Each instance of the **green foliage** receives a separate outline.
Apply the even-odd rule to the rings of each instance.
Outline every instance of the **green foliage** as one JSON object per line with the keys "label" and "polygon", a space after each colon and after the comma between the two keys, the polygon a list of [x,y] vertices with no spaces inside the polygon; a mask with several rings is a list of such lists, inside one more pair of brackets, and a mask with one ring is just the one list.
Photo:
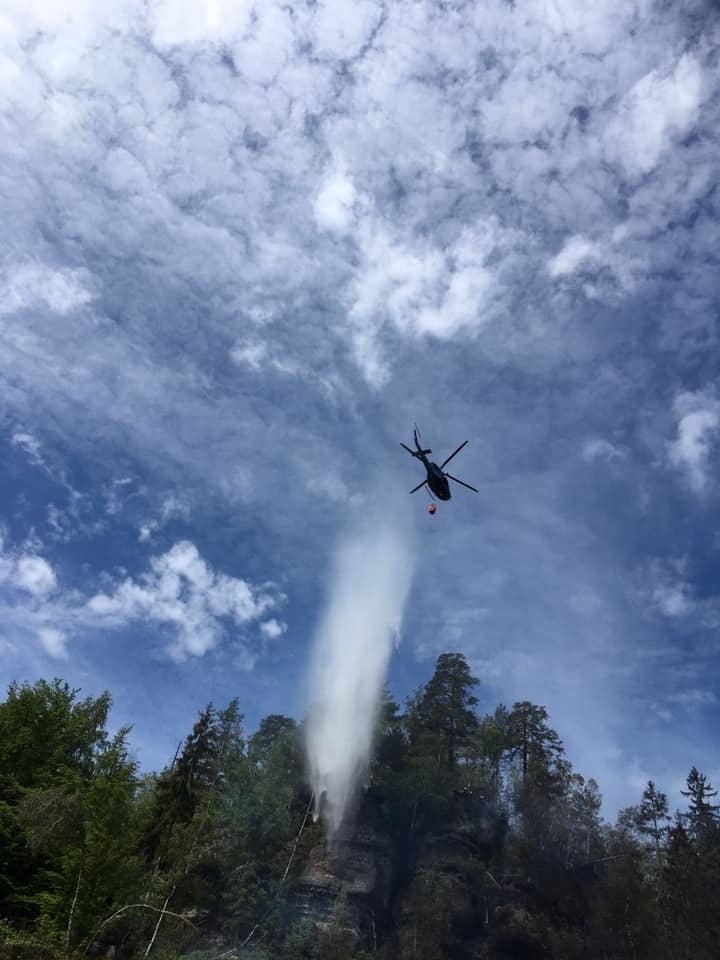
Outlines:
{"label": "green foliage", "polygon": [[500,704],[493,714],[483,717],[479,724],[472,754],[472,763],[478,786],[482,785],[487,795],[492,795],[493,801],[498,802],[500,798],[503,762],[509,754],[512,748],[509,738],[508,719],[508,710]]}
{"label": "green foliage", "polygon": [[427,869],[418,872],[403,901],[403,910],[398,935],[400,960],[412,958],[416,960],[443,960],[452,937],[451,923],[453,898],[452,883],[449,878],[435,871]]}
{"label": "green foliage", "polygon": [[544,707],[535,705],[527,701],[516,702],[507,717],[506,726],[507,743],[510,755],[519,758],[523,784],[531,777],[542,779],[550,773],[555,762],[565,751],[556,731],[548,726],[548,713]]}
{"label": "green foliage", "polygon": [[16,794],[23,789],[47,787],[64,783],[72,785],[79,779],[87,779],[93,772],[96,751],[106,740],[105,725],[110,704],[110,696],[107,692],[96,698],[77,699],[78,691],[56,678],[52,683],[42,680],[33,685],[10,684],[6,701],[0,705],[0,783],[5,794]]}
{"label": "green foliage", "polygon": [[56,678],[51,684],[42,680],[33,685],[11,684],[6,701],[0,704],[0,832],[7,837],[6,856],[0,870],[1,907],[4,914],[20,924],[33,925],[48,939],[68,946],[85,934],[99,906],[123,888],[124,864],[132,860],[132,839],[123,834],[135,786],[135,764],[128,760],[125,742],[129,731],[123,730],[110,742],[105,729],[110,702],[109,694],[78,700],[78,692]]}
{"label": "green foliage", "polygon": [[693,766],[687,778],[687,790],[680,793],[689,798],[689,807],[685,820],[692,835],[699,840],[713,833],[718,827],[718,805],[710,802],[713,797],[717,796],[717,792],[709,782],[706,776]]}
{"label": "green foliage", "polygon": [[358,939],[349,916],[347,894],[341,893],[337,898],[330,923],[315,932],[315,942],[313,946],[311,955],[314,960],[349,960],[354,955]]}
{"label": "green foliage", "polygon": [[447,653],[438,657],[433,676],[411,704],[408,714],[408,721],[411,743],[416,743],[423,738],[433,737],[438,751],[438,760],[451,774],[455,772],[458,760],[469,746],[479,727],[478,719],[474,710],[478,700],[472,691],[479,681],[472,675],[463,654]]}
{"label": "green foliage", "polygon": [[[203,709],[173,762],[163,772],[140,777],[128,749],[129,730],[107,735],[109,695],[83,699],[62,680],[11,687],[0,707],[0,916],[0,960],[30,960],[114,953],[116,960],[233,957],[280,960],[366,960],[370,957],[433,960],[449,957],[639,960],[715,960],[720,954],[720,823],[713,784],[694,766],[687,778],[688,809],[671,824],[667,798],[650,780],[637,804],[622,811],[614,828],[601,822],[599,785],[575,772],[544,707],[523,700],[478,717],[475,679],[461,653],[439,656],[432,678],[408,701],[404,714],[386,690],[378,716],[359,858],[377,878],[376,901],[338,866],[333,915],[293,922],[303,870],[323,833],[310,819],[301,730],[293,719],[277,714],[265,718],[255,733],[246,738],[238,703]],[[383,836],[392,844],[391,863],[382,867]]]}
{"label": "green foliage", "polygon": [[376,722],[375,739],[372,764],[372,779],[376,785],[391,790],[395,779],[404,769],[407,758],[408,743],[403,720],[398,705],[385,687],[381,701]]}
{"label": "green foliage", "polygon": [[9,922],[0,917],[0,960],[61,960],[68,960],[68,955],[57,950],[39,941],[38,938],[13,928]]}
{"label": "green foliage", "polygon": [[290,927],[284,940],[278,960],[311,960],[317,939],[315,924],[307,918],[303,918]]}

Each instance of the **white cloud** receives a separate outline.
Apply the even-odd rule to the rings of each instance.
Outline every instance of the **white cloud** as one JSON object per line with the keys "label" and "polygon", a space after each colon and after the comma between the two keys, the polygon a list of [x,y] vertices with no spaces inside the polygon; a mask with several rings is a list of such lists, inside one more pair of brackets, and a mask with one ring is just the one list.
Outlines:
{"label": "white cloud", "polygon": [[[38,543],[26,543],[25,550],[7,550],[2,536],[0,536],[0,608],[2,612],[3,628],[9,636],[15,628],[19,628],[23,641],[27,633],[38,638],[41,645],[50,656],[59,659],[67,659],[64,633],[49,625],[54,621],[54,613],[59,597],[57,578],[52,566],[42,557],[28,551],[28,545],[33,550],[42,546]],[[7,597],[1,587],[10,588]]]}
{"label": "white cloud", "polygon": [[264,341],[255,339],[245,338],[234,346],[231,351],[231,358],[233,362],[240,366],[244,365],[255,371],[260,370],[264,365],[267,359],[268,353],[267,345]]}
{"label": "white cloud", "polygon": [[[588,300],[602,300],[608,297],[632,291],[647,275],[648,264],[645,257],[636,251],[636,235],[638,228],[636,224],[629,222],[617,225],[610,234],[597,241],[591,241],[579,234],[569,238],[558,253],[547,262],[548,272],[553,279],[571,277],[581,269],[595,274],[594,282],[585,282],[582,288]],[[602,271],[612,274],[613,284],[611,290],[606,289],[607,281],[596,276]]]}
{"label": "white cloud", "polygon": [[[496,270],[488,265],[490,257],[503,253],[503,232],[496,220],[488,220],[464,231],[446,253],[444,261],[444,276],[439,294],[423,305],[415,322],[417,332],[441,338],[451,338],[462,329],[476,329],[482,326],[485,319],[487,301],[495,286]],[[397,326],[401,328],[404,324],[395,317]]]}
{"label": "white cloud", "polygon": [[647,562],[645,569],[639,572],[640,585],[638,590],[631,589],[631,594],[637,602],[654,612],[658,612],[669,619],[678,621],[678,626],[682,626],[680,621],[698,612],[702,612],[703,602],[697,599],[695,589],[688,575],[689,557],[682,556],[655,558]]}
{"label": "white cloud", "polygon": [[159,518],[149,520],[139,525],[138,542],[146,542],[173,517],[181,517],[186,520],[190,517],[190,505],[186,498],[171,494],[163,498]]}
{"label": "white cloud", "polygon": [[181,661],[190,656],[201,656],[218,645],[225,631],[224,620],[229,619],[238,627],[243,627],[258,619],[269,609],[278,603],[278,597],[256,590],[245,580],[217,573],[203,560],[194,544],[182,540],[161,556],[152,558],[149,572],[138,579],[125,578],[111,593],[98,593],[87,601],[81,616],[89,621],[113,627],[125,626],[136,619],[158,624],[170,630],[173,636],[166,649],[172,659]]}
{"label": "white cloud", "polygon": [[57,479],[64,489],[66,500],[64,507],[59,507],[54,503],[47,504],[47,523],[52,539],[63,542],[68,542],[79,535],[88,536],[100,533],[105,528],[105,521],[94,515],[94,507],[90,497],[76,490],[60,476],[56,477],[48,470],[53,479]]}
{"label": "white cloud", "polygon": [[[611,239],[618,222],[618,173],[605,163],[605,135],[619,101],[633,129],[647,130],[647,117],[662,113],[671,148],[691,121],[702,69],[700,50],[660,70],[657,50],[672,44],[670,15],[637,14],[606,1],[588,18],[577,18],[568,5],[531,4],[521,11],[494,3],[485,11],[440,11],[431,3],[321,3],[291,10],[277,2],[214,0],[197,8],[183,0],[92,4],[85,1],[53,10],[45,4],[10,4],[7,27],[16,41],[6,53],[18,77],[38,83],[37,97],[17,101],[25,136],[10,160],[11,187],[26,215],[17,222],[17,249],[26,251],[7,303],[40,297],[28,287],[44,286],[55,309],[68,315],[96,291],[94,277],[74,267],[43,267],[22,276],[33,255],[39,182],[65,233],[77,225],[73,248],[80,259],[112,254],[112,291],[125,291],[149,308],[152,290],[181,290],[190,275],[210,308],[198,323],[210,347],[215,341],[214,311],[233,303],[246,315],[267,299],[286,304],[310,335],[293,336],[298,323],[275,326],[267,339],[234,333],[234,362],[255,369],[307,370],[308,358],[343,377],[342,360],[349,350],[371,383],[386,385],[400,353],[425,335],[448,341],[470,339],[528,364],[552,352],[564,356],[576,341],[538,307],[543,291],[523,292],[537,278],[571,276],[584,262],[646,277],[648,233],[620,245]],[[68,323],[62,343],[47,344],[43,330],[29,329],[0,360],[17,364],[25,395],[45,397],[54,407],[88,405],[84,417],[102,420],[111,384],[114,429],[131,427],[139,445],[152,449],[179,397],[196,424],[208,410],[207,394],[173,377],[157,344],[182,339],[196,323],[188,308],[155,319],[164,335],[146,338],[138,323],[130,350],[121,323]],[[682,190],[664,182],[657,188],[669,197],[697,196],[712,179],[711,163],[685,150],[706,172],[670,171]],[[547,231],[571,240],[553,257],[542,244]],[[643,42],[637,38],[636,16],[654,21]],[[152,251],[153,268],[144,276],[136,251]],[[601,301],[608,292],[599,284],[587,286],[588,296]],[[337,350],[315,350],[319,329]],[[483,68],[478,70],[478,29],[483,33]],[[62,377],[69,363],[78,363],[77,378]],[[350,336],[337,312],[350,314]]]}
{"label": "white cloud", "polygon": [[180,516],[187,519],[190,514],[190,504],[185,498],[174,494],[171,494],[163,498],[161,509],[161,518],[164,523],[173,516]]}
{"label": "white cloud", "polygon": [[56,589],[57,583],[55,574],[49,563],[43,557],[28,555],[22,555],[17,560],[13,580],[16,586],[38,597],[46,596]]}
{"label": "white cloud", "polygon": [[41,446],[38,440],[31,434],[24,431],[14,431],[12,438],[12,442],[13,446],[17,446],[24,451],[32,463],[38,466],[44,466],[44,460],[41,453]]}
{"label": "white cloud", "polygon": [[118,29],[126,26],[129,19],[142,8],[138,0],[59,0],[52,2],[45,0],[7,0],[3,8],[8,18],[3,24],[9,35],[42,31],[54,34],[64,34],[86,40],[93,33],[104,28]]}
{"label": "white cloud", "polygon": [[569,273],[574,273],[583,261],[597,256],[598,249],[596,244],[592,243],[584,237],[571,237],[565,244],[560,252],[554,256],[548,265],[551,277],[562,277]]}
{"label": "white cloud", "polygon": [[390,374],[383,357],[380,341],[385,319],[398,334],[411,338],[432,337],[447,340],[462,332],[478,333],[496,314],[491,299],[498,286],[497,268],[489,266],[491,256],[499,257],[508,244],[508,232],[493,218],[464,229],[456,239],[444,249],[412,237],[393,236],[381,219],[369,214],[358,229],[362,261],[351,286],[349,319],[352,325],[356,358],[368,382],[375,387],[382,386]]}
{"label": "white cloud", "polygon": [[62,631],[49,627],[40,627],[38,630],[38,635],[42,646],[49,656],[53,657],[54,659],[67,660],[69,656],[67,648],[67,637]]}
{"label": "white cloud", "polygon": [[4,538],[0,534],[0,584],[5,583],[14,589],[23,591],[38,599],[43,599],[56,590],[57,586],[57,578],[53,569],[45,558],[31,552],[40,547],[40,544],[32,539],[25,545],[25,552],[16,550],[9,550],[5,548]]}
{"label": "white cloud", "polygon": [[[240,630],[257,621],[282,601],[282,597],[268,588],[258,589],[245,580],[214,571],[201,556],[195,545],[187,541],[180,541],[164,554],[151,558],[149,571],[135,578],[128,577],[117,582],[112,589],[86,598],[77,590],[59,591],[55,571],[42,557],[25,553],[15,554],[4,549],[0,540],[0,583],[30,595],[27,599],[13,595],[4,607],[5,615],[21,630],[36,635],[47,654],[58,659],[68,659],[67,638],[80,631],[123,627],[136,621],[159,626],[172,636],[165,649],[172,660],[181,661],[193,656],[202,656],[219,644],[231,626]],[[285,625],[274,617],[262,623],[260,630],[265,639],[276,639],[286,630]],[[241,634],[235,640],[238,657],[243,652],[247,663],[254,657]]]}
{"label": "white cloud", "polygon": [[5,269],[0,278],[0,314],[10,314],[25,308],[44,305],[57,314],[64,316],[72,311],[89,303],[94,295],[88,288],[88,277],[86,271],[70,270],[56,270],[47,266],[36,264],[22,264]]}
{"label": "white cloud", "polygon": [[329,175],[322,186],[314,202],[314,214],[316,221],[321,228],[342,233],[347,232],[356,222],[356,216],[354,208],[358,198],[352,179],[340,165],[336,170]]}
{"label": "white cloud", "polygon": [[694,607],[690,588],[688,584],[680,582],[681,583],[663,584],[658,586],[653,590],[652,597],[654,603],[664,615],[671,618],[684,616],[690,612]]}
{"label": "white cloud", "polygon": [[668,72],[653,70],[640,79],[621,102],[618,112],[611,120],[605,134],[605,148],[610,158],[619,160],[631,175],[644,175],[651,171],[674,141],[687,134],[696,122],[702,94],[702,70],[697,58],[689,53],[684,53]]}
{"label": "white cloud", "polygon": [[369,0],[321,0],[316,6],[313,26],[314,39],[317,52],[320,56],[344,59],[355,56],[359,53],[361,47],[368,41],[373,30],[382,17],[382,6]]}
{"label": "white cloud", "polygon": [[285,633],[287,629],[286,624],[280,622],[274,618],[271,619],[260,624],[260,631],[265,638],[269,640],[273,640],[277,639]]}
{"label": "white cloud", "polygon": [[551,259],[548,265],[548,269],[552,277],[563,276],[574,273],[581,263],[590,259],[596,259],[599,252],[597,245],[581,236],[574,236],[567,241],[557,255]]}
{"label": "white cloud", "polygon": [[670,462],[684,473],[692,490],[699,494],[703,493],[707,488],[709,476],[709,462],[714,438],[720,427],[720,404],[709,391],[683,392],[675,398],[673,408],[677,423],[677,438],[668,445]]}
{"label": "white cloud", "polygon": [[133,486],[133,478],[125,477],[114,480],[110,486],[105,490],[105,501],[106,499],[105,513],[110,516],[119,514],[123,508],[126,497],[125,489]]}
{"label": "white cloud", "polygon": [[225,43],[241,34],[249,24],[253,6],[252,0],[207,0],[200,4],[191,0],[157,0],[151,7],[150,20],[154,43],[161,47],[169,47],[177,45],[202,45],[215,42]]}
{"label": "white cloud", "polygon": [[582,452],[582,457],[586,462],[591,463],[597,460],[603,460],[611,462],[624,458],[626,453],[623,449],[602,438],[590,438],[583,443]]}

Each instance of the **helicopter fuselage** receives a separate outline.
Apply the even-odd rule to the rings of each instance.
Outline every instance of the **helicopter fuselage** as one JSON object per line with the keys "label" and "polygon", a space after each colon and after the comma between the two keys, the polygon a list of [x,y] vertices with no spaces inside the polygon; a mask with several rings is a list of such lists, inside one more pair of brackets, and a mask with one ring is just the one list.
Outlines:
{"label": "helicopter fuselage", "polygon": [[[479,492],[476,488],[451,474],[445,472],[444,468],[467,444],[468,440],[463,441],[440,465],[427,459],[427,455],[432,453],[431,448],[422,448],[416,425],[413,436],[415,446],[414,450],[401,441],[400,446],[413,457],[421,461],[426,471],[426,478],[408,492],[412,495],[422,488],[427,488],[430,494],[443,501],[447,501],[451,499],[449,479],[477,493]],[[430,513],[434,513],[436,509],[432,503],[428,509]]]}
{"label": "helicopter fuselage", "polygon": [[441,500],[446,501],[451,498],[451,494],[448,480],[440,468],[436,463],[430,461],[423,455],[421,459],[426,469],[428,486],[434,495]]}

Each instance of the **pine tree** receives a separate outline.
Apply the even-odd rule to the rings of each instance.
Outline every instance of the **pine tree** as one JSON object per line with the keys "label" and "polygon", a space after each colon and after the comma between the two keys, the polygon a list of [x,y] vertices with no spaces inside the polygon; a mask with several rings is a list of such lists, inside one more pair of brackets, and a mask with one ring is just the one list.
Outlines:
{"label": "pine tree", "polygon": [[549,717],[545,707],[535,705],[528,701],[514,703],[507,720],[507,735],[511,754],[520,758],[521,770],[523,783],[528,779],[528,775],[534,765],[536,774],[546,772],[564,751],[563,745],[556,731],[547,724]]}
{"label": "pine tree", "polygon": [[272,714],[261,720],[258,730],[248,739],[248,760],[259,767],[264,766],[272,752],[279,742],[290,743],[297,736],[297,725],[294,720],[286,716],[278,714]]}
{"label": "pine tree", "polygon": [[597,783],[592,778],[587,781],[579,774],[573,774],[571,785],[563,804],[568,816],[567,827],[567,859],[569,863],[589,863],[601,850],[601,834],[600,809],[602,800]]}
{"label": "pine tree", "polygon": [[687,778],[687,791],[681,791],[682,795],[690,798],[689,809],[686,815],[686,821],[690,829],[691,835],[698,839],[702,838],[706,834],[718,823],[718,805],[710,803],[709,800],[717,795],[717,792],[708,781],[706,776],[693,766]]}
{"label": "pine tree", "polygon": [[378,711],[375,736],[373,763],[375,769],[380,768],[387,771],[389,776],[401,770],[406,759],[407,749],[407,741],[398,705],[385,687]]}
{"label": "pine tree", "polygon": [[213,706],[209,704],[200,714],[185,742],[181,754],[159,778],[153,796],[153,803],[143,841],[147,862],[165,863],[170,855],[168,847],[176,827],[189,824],[193,819],[203,799],[215,784],[219,775],[218,762],[222,747],[222,735]]}
{"label": "pine tree", "polygon": [[664,852],[668,838],[670,817],[667,796],[656,788],[654,781],[650,780],[645,788],[640,805],[638,809],[636,824],[640,834],[649,837],[655,852],[656,867],[660,868],[664,858]]}
{"label": "pine tree", "polygon": [[473,708],[477,705],[477,698],[472,691],[479,682],[471,673],[465,657],[459,653],[446,653],[438,657],[433,676],[424,688],[414,706],[416,713],[413,724],[421,730],[434,732],[439,738],[443,761],[449,771],[454,772],[457,766],[458,754],[463,752],[479,729],[479,722]]}
{"label": "pine tree", "polygon": [[661,891],[664,914],[666,915],[670,957],[674,960],[714,960],[720,955],[720,922],[717,905],[720,900],[720,844],[706,842],[701,843],[686,830],[681,817],[670,831],[666,866],[663,872]]}
{"label": "pine tree", "polygon": [[497,800],[499,796],[502,773],[502,764],[511,749],[509,738],[509,715],[505,705],[499,705],[493,714],[487,715],[481,720],[477,738],[478,751],[481,765],[483,766],[492,796]]}

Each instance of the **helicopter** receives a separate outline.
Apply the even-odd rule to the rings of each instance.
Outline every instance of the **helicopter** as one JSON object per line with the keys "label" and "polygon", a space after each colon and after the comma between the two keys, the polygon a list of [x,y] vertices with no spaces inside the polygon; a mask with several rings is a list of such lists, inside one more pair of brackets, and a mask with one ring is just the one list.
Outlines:
{"label": "helicopter", "polygon": [[[401,446],[412,456],[420,460],[426,470],[426,478],[409,492],[413,494],[422,487],[427,486],[431,497],[435,496],[444,502],[451,498],[449,479],[477,493],[477,489],[469,484],[445,472],[443,468],[461,451],[469,441],[465,441],[439,465],[427,459],[427,455],[432,454],[432,449],[423,449],[419,443],[417,426],[414,427],[413,435],[416,451],[411,450],[408,446],[401,442]],[[434,503],[429,506],[429,512],[435,513]]]}

